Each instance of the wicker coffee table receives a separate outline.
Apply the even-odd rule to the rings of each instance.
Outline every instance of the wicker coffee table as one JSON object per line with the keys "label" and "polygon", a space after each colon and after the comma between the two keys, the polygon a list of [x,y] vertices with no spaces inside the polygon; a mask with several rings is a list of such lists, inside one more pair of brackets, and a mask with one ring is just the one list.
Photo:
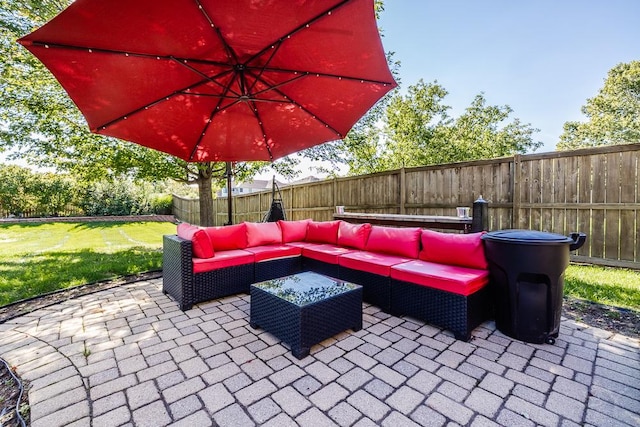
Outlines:
{"label": "wicker coffee table", "polygon": [[349,328],[356,332],[362,328],[362,287],[348,282],[311,272],[304,272],[251,285],[250,326],[254,328],[261,328],[275,336],[291,347],[292,354],[300,360],[308,355],[312,346]]}

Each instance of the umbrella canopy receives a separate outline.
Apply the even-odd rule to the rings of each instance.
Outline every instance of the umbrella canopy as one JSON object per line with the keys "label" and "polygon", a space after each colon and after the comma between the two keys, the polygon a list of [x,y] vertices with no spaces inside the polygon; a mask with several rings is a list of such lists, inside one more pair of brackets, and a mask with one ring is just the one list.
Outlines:
{"label": "umbrella canopy", "polygon": [[44,26],[18,41],[29,50],[52,72],[84,115],[92,132],[122,138],[192,162],[272,160],[327,141],[342,139],[358,119],[378,100],[396,85],[388,67],[375,20],[373,0],[77,0]]}

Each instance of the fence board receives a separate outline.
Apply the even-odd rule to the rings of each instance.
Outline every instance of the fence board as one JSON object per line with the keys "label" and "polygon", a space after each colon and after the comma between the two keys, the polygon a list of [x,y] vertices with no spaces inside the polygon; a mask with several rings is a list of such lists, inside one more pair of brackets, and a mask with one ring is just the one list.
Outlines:
{"label": "fence board", "polygon": [[[398,214],[404,202],[405,214],[424,215],[455,215],[455,206],[469,206],[481,195],[490,202],[490,229],[532,228],[566,235],[574,230],[588,233],[587,243],[577,254],[631,266],[639,263],[640,229],[640,144],[517,156],[498,159],[405,169],[355,177],[340,178],[281,188],[287,219],[332,220],[336,205],[344,205],[348,212]],[[271,204],[270,190],[265,192],[234,197],[234,222],[261,220]],[[198,201],[174,196],[174,215],[181,220],[198,224]],[[216,199],[214,206],[216,223],[222,226],[227,220],[226,199]]]}
{"label": "fence board", "polygon": [[[542,165],[543,159],[531,161],[530,168],[531,172],[530,179],[530,198],[529,203],[539,206],[542,201],[542,193],[543,189],[541,183],[543,179],[543,169]],[[542,215],[543,207],[531,209],[530,229],[543,231]]]}
{"label": "fence board", "polygon": [[[591,203],[592,180],[591,163],[589,156],[582,156],[578,158],[578,203]],[[591,227],[591,218],[592,210],[589,208],[578,208],[578,216],[577,231],[584,232],[588,234],[591,238],[587,240],[586,244],[578,250],[577,254],[581,256],[591,256],[591,248],[594,244],[593,239],[593,235]]]}
{"label": "fence board", "polygon": [[[519,174],[519,190],[520,200],[517,201],[519,205],[530,202],[530,182],[531,178],[530,173],[530,162],[522,160],[520,164],[520,170],[515,172]],[[531,229],[531,224],[530,209],[524,208],[520,208],[518,214],[519,222],[515,224],[517,228],[526,229]]]}

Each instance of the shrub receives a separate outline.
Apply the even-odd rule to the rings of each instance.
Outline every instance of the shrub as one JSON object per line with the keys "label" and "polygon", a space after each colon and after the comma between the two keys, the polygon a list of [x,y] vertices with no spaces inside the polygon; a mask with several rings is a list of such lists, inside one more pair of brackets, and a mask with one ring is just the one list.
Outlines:
{"label": "shrub", "polygon": [[151,209],[153,213],[161,215],[170,215],[172,212],[173,203],[173,199],[172,195],[168,194],[157,194],[151,196],[150,201]]}
{"label": "shrub", "polygon": [[90,216],[117,216],[143,214],[148,212],[149,208],[144,195],[139,193],[134,185],[130,182],[124,181],[111,182],[105,181],[92,184],[85,190],[80,203],[86,214]]}

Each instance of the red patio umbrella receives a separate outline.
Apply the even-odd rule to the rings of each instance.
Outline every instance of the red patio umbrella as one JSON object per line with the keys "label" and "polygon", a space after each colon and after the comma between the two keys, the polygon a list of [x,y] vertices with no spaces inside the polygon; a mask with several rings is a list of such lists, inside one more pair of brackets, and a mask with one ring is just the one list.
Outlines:
{"label": "red patio umbrella", "polygon": [[272,160],[324,142],[343,138],[357,120],[378,100],[396,85],[388,68],[375,20],[373,0],[77,0],[44,26],[18,41],[38,57],[55,76],[84,115],[92,132],[122,138],[192,162]]}

